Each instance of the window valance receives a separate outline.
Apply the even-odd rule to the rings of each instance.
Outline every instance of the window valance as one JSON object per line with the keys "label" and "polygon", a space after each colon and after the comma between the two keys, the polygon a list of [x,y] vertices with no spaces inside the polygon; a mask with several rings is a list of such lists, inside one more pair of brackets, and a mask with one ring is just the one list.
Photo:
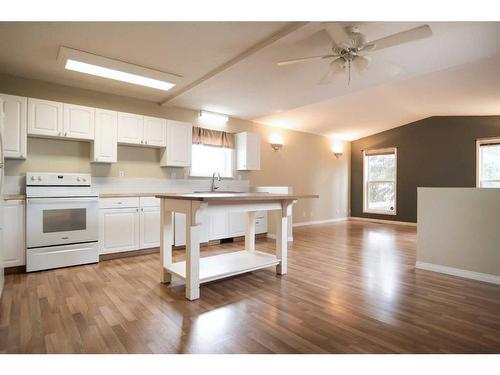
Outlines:
{"label": "window valance", "polygon": [[234,148],[234,134],[222,131],[203,128],[197,127],[193,127],[192,134],[192,140],[193,144],[200,144],[228,148]]}

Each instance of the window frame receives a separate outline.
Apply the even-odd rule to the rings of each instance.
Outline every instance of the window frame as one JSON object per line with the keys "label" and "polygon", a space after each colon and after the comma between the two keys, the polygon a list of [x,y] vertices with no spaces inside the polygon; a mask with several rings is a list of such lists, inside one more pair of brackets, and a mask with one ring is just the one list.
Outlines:
{"label": "window frame", "polygon": [[[363,150],[363,213],[383,215],[389,215],[393,216],[397,215],[397,164],[398,162],[397,147],[386,147],[388,148],[375,149],[371,149]],[[394,154],[395,158],[394,167],[394,181],[387,180],[373,181],[369,182],[386,183],[394,183],[394,210],[384,210],[368,209],[368,185],[369,181],[367,179],[368,170],[367,165],[367,161],[369,156],[383,155],[381,154]]]}
{"label": "window frame", "polygon": [[[497,187],[482,187],[481,184],[482,180],[481,179],[481,146],[488,145],[500,145],[500,137],[492,137],[488,138],[482,138],[476,140],[476,188],[499,188]],[[485,181],[496,182],[500,182],[500,180],[483,180]]]}
{"label": "window frame", "polygon": [[215,146],[206,145],[202,144],[194,144],[193,142],[191,150],[191,158],[192,160],[191,165],[189,169],[189,176],[191,177],[206,178],[211,178],[214,172],[218,171],[214,171],[208,174],[198,174],[200,173],[193,174],[193,169],[192,164],[193,160],[193,156],[192,154],[195,146],[211,147],[219,149],[227,149],[231,150],[230,170],[230,174],[229,176],[225,176],[221,175],[222,180],[223,179],[234,179],[235,177],[235,155],[236,153],[234,148],[227,148]]}

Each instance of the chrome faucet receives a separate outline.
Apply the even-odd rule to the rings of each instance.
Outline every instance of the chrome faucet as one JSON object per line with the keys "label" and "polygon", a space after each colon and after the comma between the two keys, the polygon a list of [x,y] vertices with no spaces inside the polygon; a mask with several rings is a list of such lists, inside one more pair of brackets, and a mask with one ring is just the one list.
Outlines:
{"label": "chrome faucet", "polygon": [[217,174],[217,181],[221,181],[221,177],[219,172],[214,172],[212,177],[211,184],[211,192],[213,192],[219,188],[220,187],[215,186],[215,179]]}

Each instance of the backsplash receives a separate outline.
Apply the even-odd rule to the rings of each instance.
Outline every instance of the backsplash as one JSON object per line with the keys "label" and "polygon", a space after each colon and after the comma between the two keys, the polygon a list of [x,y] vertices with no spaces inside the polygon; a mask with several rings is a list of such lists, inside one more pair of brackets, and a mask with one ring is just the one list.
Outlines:
{"label": "backsplash", "polygon": [[[92,185],[96,191],[100,193],[115,192],[173,192],[177,193],[199,191],[205,191],[210,189],[211,179],[176,179],[154,178],[130,178],[108,177],[92,177]],[[5,176],[3,190],[3,194],[23,194],[25,191],[25,176]],[[249,191],[249,180],[240,180],[226,179],[228,180],[215,181],[220,190],[243,191]]]}

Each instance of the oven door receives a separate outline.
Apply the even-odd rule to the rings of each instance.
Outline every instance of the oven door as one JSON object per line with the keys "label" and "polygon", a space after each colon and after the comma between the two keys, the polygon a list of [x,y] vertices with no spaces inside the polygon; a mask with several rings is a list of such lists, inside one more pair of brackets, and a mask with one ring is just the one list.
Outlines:
{"label": "oven door", "polygon": [[56,198],[27,198],[26,234],[27,246],[29,248],[58,245],[90,242],[98,240],[98,197],[69,197],[63,198],[60,197]]}

